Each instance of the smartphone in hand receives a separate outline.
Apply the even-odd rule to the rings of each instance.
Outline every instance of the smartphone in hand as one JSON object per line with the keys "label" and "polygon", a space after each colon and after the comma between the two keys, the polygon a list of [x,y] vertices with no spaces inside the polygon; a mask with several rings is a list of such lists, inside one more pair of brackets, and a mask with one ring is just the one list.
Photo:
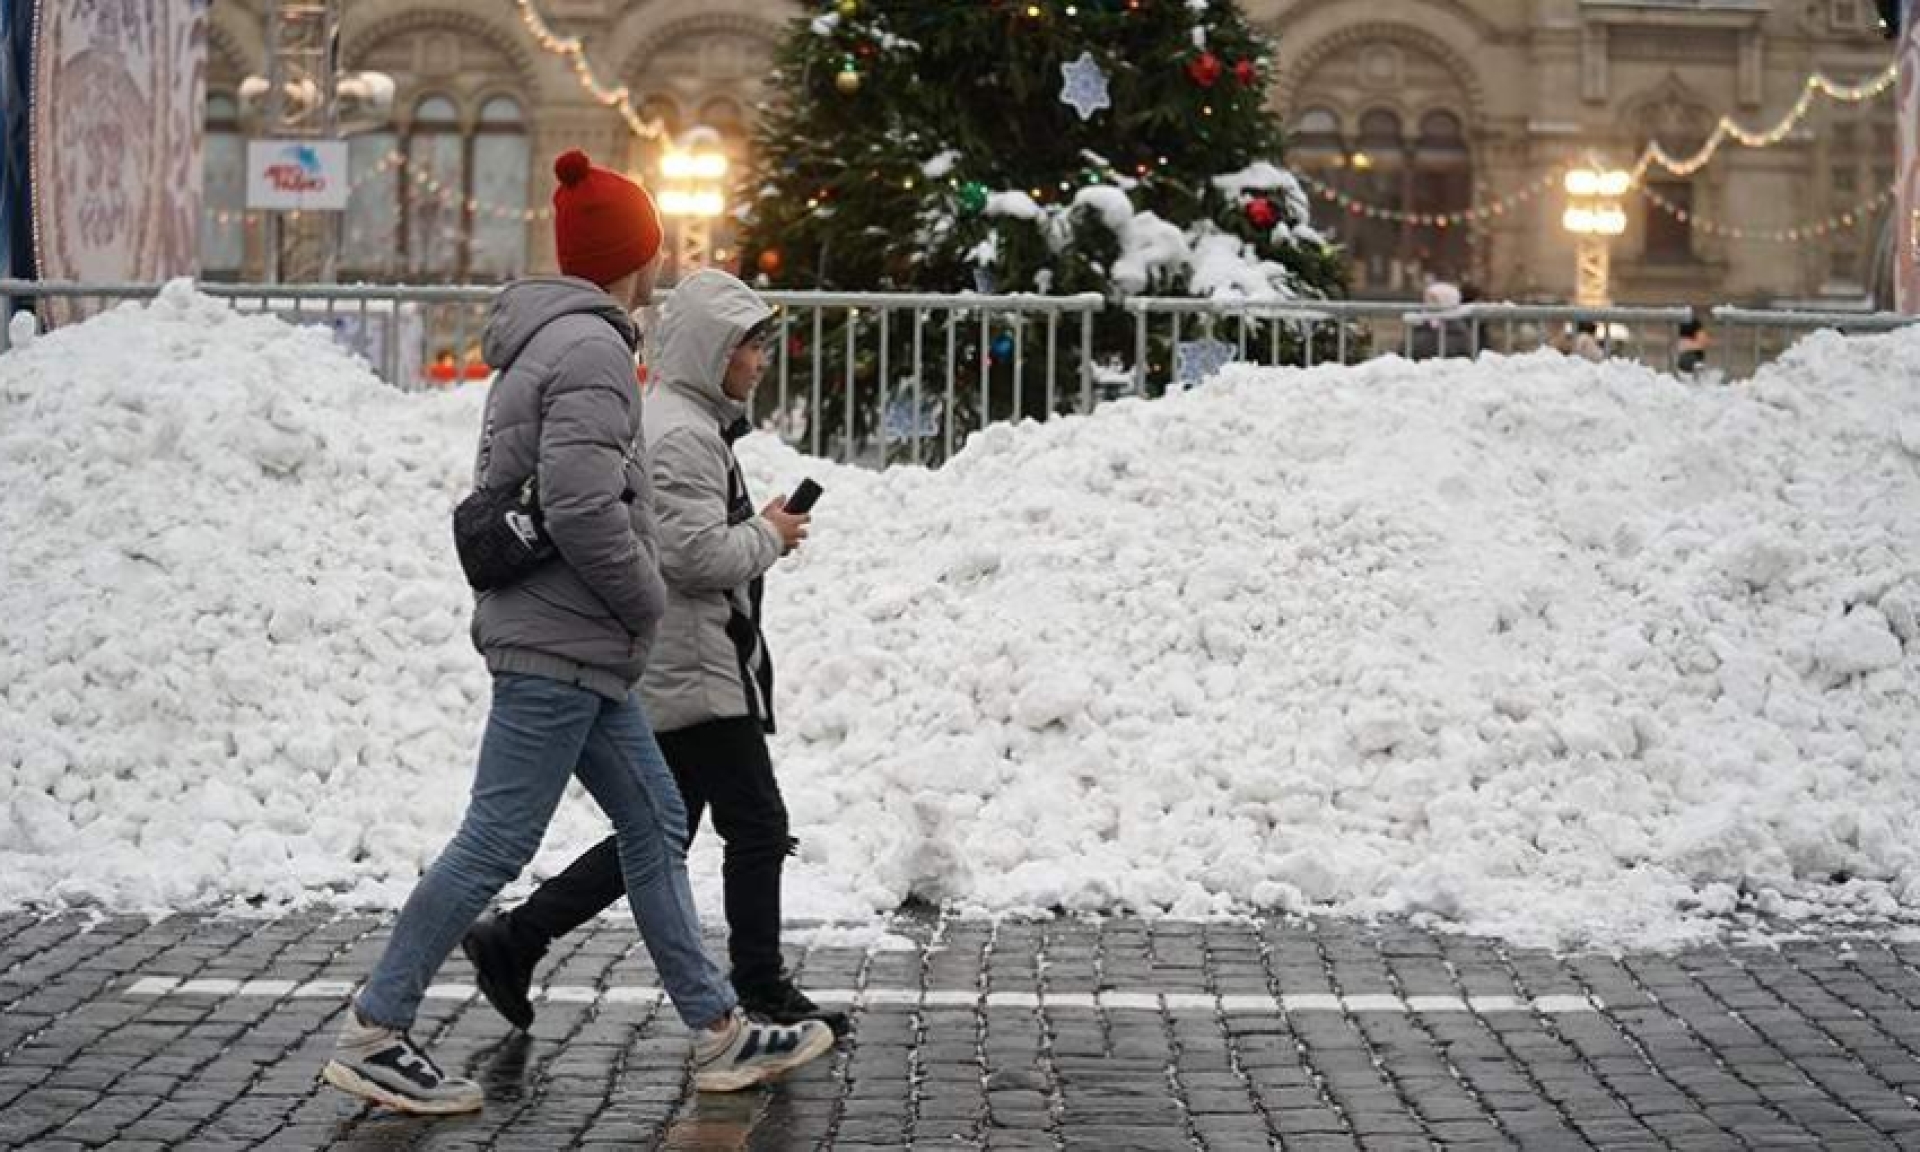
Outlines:
{"label": "smartphone in hand", "polygon": [[816,482],[809,478],[803,480],[785,501],[784,510],[794,514],[808,514],[823,491]]}

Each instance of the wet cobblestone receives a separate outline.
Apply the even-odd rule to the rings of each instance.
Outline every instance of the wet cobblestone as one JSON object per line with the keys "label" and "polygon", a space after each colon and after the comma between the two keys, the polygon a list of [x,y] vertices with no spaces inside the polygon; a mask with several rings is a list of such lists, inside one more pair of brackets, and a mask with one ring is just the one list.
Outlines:
{"label": "wet cobblestone", "polygon": [[[415,1032],[443,1064],[481,1081],[489,1103],[479,1116],[424,1121],[366,1108],[318,1081],[349,986],[365,974],[387,930],[383,918],[306,915],[277,919],[44,917],[0,914],[0,1147],[47,1149],[878,1149],[1232,1149],[1920,1149],[1920,946],[1845,938],[1655,954],[1561,956],[1390,924],[1279,920],[1261,923],[901,921],[892,927],[913,949],[816,948],[798,957],[803,985],[849,998],[857,1032],[833,1053],[770,1089],[722,1098],[691,1093],[685,1030],[650,990],[657,982],[629,927],[610,920],[561,943],[540,974],[549,987],[532,1034],[514,1034],[478,999],[453,986],[428,999]],[[471,982],[458,955],[440,976],[449,986]]]}

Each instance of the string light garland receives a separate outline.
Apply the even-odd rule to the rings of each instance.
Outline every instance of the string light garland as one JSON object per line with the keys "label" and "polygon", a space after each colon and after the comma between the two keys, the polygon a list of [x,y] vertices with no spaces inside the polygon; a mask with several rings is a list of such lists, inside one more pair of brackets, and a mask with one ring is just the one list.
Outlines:
{"label": "string light garland", "polygon": [[1728,116],[1721,117],[1713,132],[1699,150],[1685,159],[1676,159],[1656,141],[1650,142],[1631,172],[1633,183],[1639,184],[1649,169],[1656,163],[1675,175],[1688,177],[1709,163],[1725,141],[1730,139],[1754,149],[1771,147],[1784,141],[1811,111],[1817,97],[1823,96],[1847,103],[1864,103],[1889,91],[1898,80],[1898,67],[1895,63],[1862,84],[1851,86],[1838,84],[1819,74],[1811,75],[1805,82],[1801,96],[1785,117],[1769,129],[1758,131],[1748,130]]}
{"label": "string light garland", "polygon": [[531,0],[515,0],[523,22],[540,46],[551,54],[568,57],[573,71],[582,87],[602,105],[616,110],[634,135],[647,141],[662,141],[666,135],[666,129],[659,120],[643,120],[632,104],[630,89],[624,84],[610,88],[600,82],[586,56],[583,42],[577,37],[560,37],[552,31]]}
{"label": "string light garland", "polygon": [[1756,229],[1724,224],[1673,203],[1645,184],[1638,189],[1648,201],[1680,222],[1688,224],[1710,235],[1738,240],[1788,244],[1815,240],[1871,222],[1876,212],[1894,199],[1898,189],[1897,182],[1869,200],[1819,221],[1774,229]]}
{"label": "string light garland", "polygon": [[1441,229],[1480,223],[1503,216],[1558,185],[1564,175],[1564,169],[1556,169],[1520,189],[1492,201],[1468,209],[1443,213],[1417,213],[1382,207],[1361,200],[1306,173],[1295,171],[1295,176],[1327,202],[1338,204],[1350,214],[1367,218]]}
{"label": "string light garland", "polygon": [[[475,198],[461,198],[457,190],[447,186],[424,167],[410,168],[408,178],[441,203],[463,203],[467,210],[475,215],[497,220],[512,220],[529,223],[551,219],[552,208],[532,209],[516,208],[488,203]],[[358,193],[374,180],[402,168],[407,158],[395,149],[387,153],[351,183],[349,197]],[[209,215],[220,226],[230,226],[237,223],[256,223],[274,213],[256,210],[217,210]]]}

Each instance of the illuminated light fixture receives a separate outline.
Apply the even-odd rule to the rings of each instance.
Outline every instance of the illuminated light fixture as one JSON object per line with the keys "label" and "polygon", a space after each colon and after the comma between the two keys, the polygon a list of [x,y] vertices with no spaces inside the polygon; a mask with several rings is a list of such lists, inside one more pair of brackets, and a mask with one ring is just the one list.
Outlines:
{"label": "illuminated light fixture", "polygon": [[680,181],[717,181],[724,178],[729,168],[728,158],[722,153],[703,151],[684,151],[676,149],[666,153],[661,161],[663,175],[669,180]]}
{"label": "illuminated light fixture", "polygon": [[720,193],[712,190],[692,191],[677,189],[666,189],[661,192],[659,206],[662,213],[670,216],[701,219],[711,219],[722,215],[725,210],[725,197]]}

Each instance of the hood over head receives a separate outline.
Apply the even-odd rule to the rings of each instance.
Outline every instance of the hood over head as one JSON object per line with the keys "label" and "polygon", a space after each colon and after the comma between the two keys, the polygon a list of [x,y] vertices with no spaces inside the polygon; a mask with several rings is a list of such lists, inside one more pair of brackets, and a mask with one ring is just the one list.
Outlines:
{"label": "hood over head", "polygon": [[612,324],[630,349],[638,346],[639,334],[631,318],[618,301],[591,281],[569,276],[527,278],[515,281],[500,292],[491,308],[483,334],[482,353],[487,364],[496,371],[505,371],[530,341],[544,327],[560,317],[577,313],[600,315]]}
{"label": "hood over head", "polygon": [[726,272],[706,269],[682,279],[660,310],[660,321],[654,330],[648,362],[649,375],[659,386],[687,392],[711,407],[724,426],[739,416],[745,406],[725,396],[723,384],[731,354],[750,330],[773,315],[771,308],[746,284]]}

